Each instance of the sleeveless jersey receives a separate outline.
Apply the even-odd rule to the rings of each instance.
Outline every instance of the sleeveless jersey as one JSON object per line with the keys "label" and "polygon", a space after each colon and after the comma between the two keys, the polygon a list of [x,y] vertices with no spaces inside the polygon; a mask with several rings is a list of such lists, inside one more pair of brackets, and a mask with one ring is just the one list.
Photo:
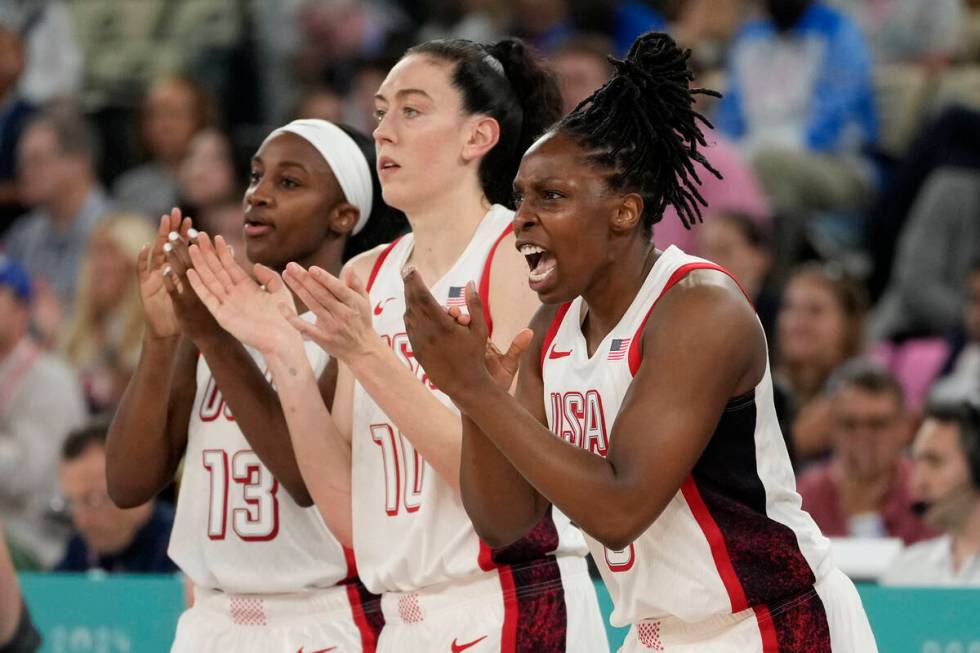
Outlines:
{"label": "sleeveless jersey", "polygon": [[[199,356],[196,374],[197,390],[188,429],[188,440],[169,555],[197,586],[232,593],[287,593],[332,586],[354,575],[353,565],[323,521],[316,507],[299,507],[252,450],[221,395],[203,356]],[[315,374],[319,377],[328,362],[328,355],[313,342],[304,345]],[[265,367],[260,355],[251,348],[247,349],[261,369]],[[309,311],[302,318],[312,321],[316,318]]]}
{"label": "sleeveless jersey", "polygon": [[[612,624],[619,626],[672,616],[691,622],[752,607],[760,613],[808,590],[832,568],[828,542],[802,506],[775,410],[768,362],[763,378],[752,391],[730,400],[705,450],[681,488],[655,522],[625,550],[609,551],[586,533],[586,539],[613,600]],[[720,267],[670,246],[655,263],[626,313],[589,358],[581,324],[584,308],[581,296],[560,308],[542,345],[542,364],[545,404],[549,427],[558,437],[603,456],[608,451],[610,432],[641,360],[640,341],[646,320],[658,298],[693,269]]]}
{"label": "sleeveless jersey", "polygon": [[[558,511],[551,512],[526,538],[504,549],[490,549],[478,538],[456,492],[432,469],[358,382],[354,390],[352,448],[353,541],[362,581],[371,592],[406,592],[462,578],[503,565],[533,563],[555,554],[585,555],[586,549],[581,533]],[[414,358],[404,323],[405,300],[401,271],[413,248],[412,233],[392,243],[379,257],[368,283],[374,328],[402,362],[449,408],[459,413],[449,397],[432,386]],[[511,232],[512,212],[497,204],[490,209],[456,263],[429,289],[440,304],[465,307],[464,289],[469,280],[477,283],[489,325],[489,271],[494,254],[502,239]]]}

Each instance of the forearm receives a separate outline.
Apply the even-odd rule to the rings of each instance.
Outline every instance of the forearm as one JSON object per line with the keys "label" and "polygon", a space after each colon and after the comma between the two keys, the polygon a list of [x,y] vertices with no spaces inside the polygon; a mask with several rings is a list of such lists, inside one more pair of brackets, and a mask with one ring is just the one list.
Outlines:
{"label": "forearm", "polygon": [[0,529],[0,648],[9,641],[18,625],[22,607],[18,580],[7,549],[2,529]]}
{"label": "forearm", "polygon": [[352,542],[351,509],[351,455],[349,443],[343,438],[325,405],[301,340],[286,343],[265,357],[273,378],[300,473],[307,489],[329,528],[342,544],[349,547]]}
{"label": "forearm", "polygon": [[500,450],[513,466],[541,495],[565,514],[584,531],[611,549],[625,548],[641,531],[631,508],[644,499],[639,489],[640,485],[618,475],[614,467],[606,459],[572,445],[555,436],[504,390],[489,381],[478,386],[474,385],[454,397],[461,408]]}
{"label": "forearm", "polygon": [[242,433],[258,457],[299,506],[309,506],[313,503],[305,484],[297,462],[285,417],[277,394],[244,346],[227,332],[222,331],[199,345],[213,376]]}
{"label": "forearm", "polygon": [[480,429],[467,414],[462,416],[462,449],[460,467],[460,492],[464,505],[478,535],[490,545],[496,547],[509,545],[530,531],[540,520],[548,503],[527,481],[501,451]]}
{"label": "forearm", "polygon": [[142,504],[154,496],[173,478],[182,451],[175,451],[167,430],[169,402],[179,338],[164,339],[145,338],[139,362],[117,408],[108,433],[106,449],[106,472],[109,492],[115,503],[122,507],[131,507]]}
{"label": "forearm", "polygon": [[380,344],[376,349],[349,362],[350,369],[359,383],[392,421],[401,434],[405,436],[439,476],[459,493],[459,486],[462,427],[459,415],[441,402],[415,375],[410,369],[399,361],[389,349]]}

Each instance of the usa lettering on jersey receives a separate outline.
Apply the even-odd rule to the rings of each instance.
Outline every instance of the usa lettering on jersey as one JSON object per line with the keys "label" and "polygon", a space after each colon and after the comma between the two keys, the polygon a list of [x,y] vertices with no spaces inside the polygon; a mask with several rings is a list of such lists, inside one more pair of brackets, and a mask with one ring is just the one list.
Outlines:
{"label": "usa lettering on jersey", "polygon": [[576,391],[562,392],[551,392],[550,397],[553,418],[552,430],[560,438],[576,446],[601,456],[606,457],[608,450],[608,433],[601,394],[596,389],[590,389],[584,393]]}

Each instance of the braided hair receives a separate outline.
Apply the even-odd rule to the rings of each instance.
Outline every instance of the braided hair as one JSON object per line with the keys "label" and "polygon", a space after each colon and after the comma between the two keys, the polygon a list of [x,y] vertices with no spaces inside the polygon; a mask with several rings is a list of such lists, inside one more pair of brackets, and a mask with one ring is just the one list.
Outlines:
{"label": "braided hair", "polygon": [[554,131],[571,137],[586,153],[586,158],[595,165],[611,171],[606,181],[612,189],[639,193],[644,200],[643,225],[647,233],[660,220],[667,205],[673,205],[685,228],[690,229],[694,222],[702,220],[701,207],[708,205],[697,189],[701,182],[693,162],[697,162],[721,180],[722,176],[697,148],[707,145],[699,121],[711,129],[712,124],[692,107],[695,94],[721,97],[716,91],[688,87],[694,76],[687,66],[690,50],[681,50],[668,34],[651,32],[638,37],[623,60],[609,57],[616,72],[609,81],[558,122]]}

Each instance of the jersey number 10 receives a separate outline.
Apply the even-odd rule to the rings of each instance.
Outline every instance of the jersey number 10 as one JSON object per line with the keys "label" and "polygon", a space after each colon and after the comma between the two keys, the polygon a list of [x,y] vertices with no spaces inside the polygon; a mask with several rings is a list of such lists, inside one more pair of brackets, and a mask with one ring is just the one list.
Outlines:
{"label": "jersey number 10", "polygon": [[395,431],[391,425],[382,423],[370,425],[372,439],[381,449],[385,474],[385,511],[390,516],[398,515],[401,507],[408,513],[415,513],[420,507],[425,467],[425,463],[418,451],[399,433]]}

